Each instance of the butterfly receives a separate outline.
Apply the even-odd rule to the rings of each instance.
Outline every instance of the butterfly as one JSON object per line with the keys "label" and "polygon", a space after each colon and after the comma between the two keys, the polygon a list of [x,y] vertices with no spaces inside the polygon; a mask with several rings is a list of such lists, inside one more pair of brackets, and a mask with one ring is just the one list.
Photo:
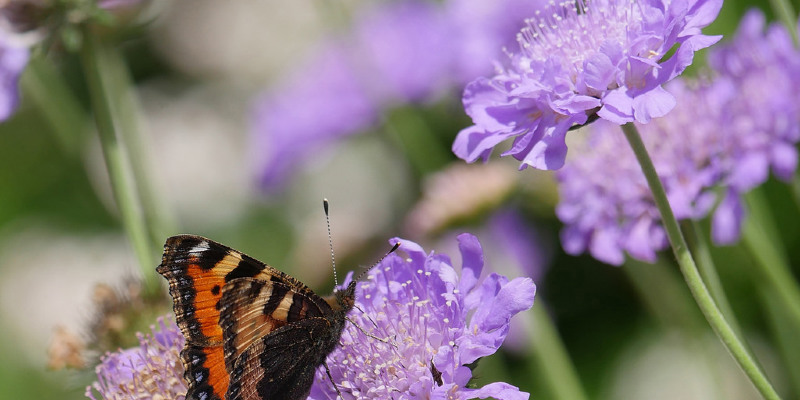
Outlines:
{"label": "butterfly", "polygon": [[185,371],[184,376],[188,385],[187,400],[299,400],[308,397],[318,366],[323,365],[332,381],[325,359],[336,348],[345,325],[346,314],[354,307],[356,280],[352,281],[346,288],[322,298],[298,280],[247,255],[204,237],[192,235],[179,235],[167,239],[161,264],[156,270],[167,279],[177,323],[187,341],[181,354]]}

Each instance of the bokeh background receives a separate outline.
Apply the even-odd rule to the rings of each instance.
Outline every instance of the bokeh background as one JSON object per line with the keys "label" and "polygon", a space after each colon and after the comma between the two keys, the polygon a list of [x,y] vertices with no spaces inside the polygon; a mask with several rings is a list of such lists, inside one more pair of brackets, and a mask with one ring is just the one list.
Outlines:
{"label": "bokeh background", "polygon": [[[334,37],[351,35],[356,20],[383,1],[180,0],[149,2],[128,16],[129,23],[111,33],[135,84],[136,118],[147,158],[136,161],[149,170],[156,193],[168,214],[163,236],[192,232],[225,243],[291,274],[322,293],[333,286],[322,199],[329,198],[337,265],[346,270],[370,264],[388,249],[387,239],[398,236],[416,241],[429,249],[455,254],[455,233],[474,232],[487,248],[487,264],[512,275],[533,274],[538,290],[536,307],[546,307],[592,399],[752,399],[759,398],[719,344],[695,307],[668,253],[655,265],[630,262],[615,268],[585,256],[567,256],[560,246],[554,208],[558,200],[553,172],[527,170],[516,173],[516,161],[503,159],[486,166],[467,166],[449,151],[456,133],[471,123],[461,108],[461,84],[457,78],[421,97],[379,104],[378,118],[357,128],[358,133],[316,146],[300,142],[290,176],[277,188],[264,186],[263,167],[272,150],[257,131],[259,102],[280,92]],[[52,73],[60,77],[49,89],[55,99],[74,99],[76,126],[67,138],[47,123],[41,103],[33,101],[24,75],[21,109],[0,127],[0,399],[81,399],[92,372],[48,369],[48,348],[58,330],[81,334],[95,318],[96,283],[118,286],[141,273],[113,201],[99,143],[90,118],[88,96],[77,55],[55,49],[46,55]],[[775,333],[748,276],[749,254],[736,245],[714,249],[721,278],[748,338],[780,392],[791,393],[791,374],[773,346]],[[531,399],[550,399],[551,393],[539,377],[547,364],[531,362],[531,341],[522,333],[513,334],[504,350],[477,366],[480,381],[504,380],[531,393]],[[513,212],[533,239],[522,270],[504,246],[505,239],[493,230],[504,212]],[[789,187],[772,179],[760,190],[779,221],[800,221]],[[770,20],[773,14],[763,2],[728,1],[706,33],[730,35],[748,8],[761,6]],[[789,222],[776,225],[794,266],[800,259],[799,224]],[[297,95],[287,107],[312,122],[330,116]],[[460,37],[430,38],[434,45],[453,46]],[[695,74],[702,65],[703,52],[687,74]],[[157,248],[151,262],[153,271],[161,258]],[[495,182],[492,188],[477,189],[485,181]],[[407,54],[397,63],[418,60]]]}

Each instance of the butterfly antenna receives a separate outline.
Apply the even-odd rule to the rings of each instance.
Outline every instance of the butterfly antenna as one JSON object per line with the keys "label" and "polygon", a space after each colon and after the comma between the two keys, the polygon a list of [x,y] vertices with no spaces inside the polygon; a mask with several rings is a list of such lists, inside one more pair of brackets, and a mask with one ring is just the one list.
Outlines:
{"label": "butterfly antenna", "polygon": [[331,227],[329,213],[329,203],[326,197],[323,200],[323,204],[326,221],[328,237],[331,259],[333,271],[334,281],[334,286],[338,288],[338,276],[337,278],[335,259],[334,250],[332,240]]}
{"label": "butterfly antenna", "polygon": [[401,243],[402,242],[398,242],[394,244],[394,246],[377,261],[368,268],[367,268],[363,271],[356,277],[355,281],[358,281],[367,273],[373,268],[378,265],[387,257],[394,252],[400,247]]}

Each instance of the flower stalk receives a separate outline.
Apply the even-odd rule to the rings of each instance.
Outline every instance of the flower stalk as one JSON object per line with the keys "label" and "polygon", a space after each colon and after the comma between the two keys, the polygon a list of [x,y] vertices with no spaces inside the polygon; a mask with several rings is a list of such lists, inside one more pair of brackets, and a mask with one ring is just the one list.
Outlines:
{"label": "flower stalk", "polygon": [[723,287],[710,252],[710,247],[707,239],[701,232],[696,221],[692,220],[685,220],[681,222],[682,231],[688,239],[693,253],[696,257],[700,274],[707,286],[715,302],[737,335],[742,336],[742,331],[728,300]]}
{"label": "flower stalk", "polygon": [[119,136],[124,143],[123,149],[127,152],[128,160],[137,160],[130,164],[133,179],[145,222],[152,245],[157,247],[162,245],[165,237],[176,232],[175,224],[157,193],[151,178],[152,174],[148,167],[150,163],[150,158],[141,134],[138,119],[140,108],[132,91],[132,79],[129,73],[122,55],[118,49],[107,46],[100,49],[104,69],[100,72],[105,74],[104,80],[111,86],[109,92],[113,114],[118,125]]}
{"label": "flower stalk", "polygon": [[621,126],[624,133],[635,154],[645,176],[664,225],[665,230],[681,271],[695,300],[714,331],[765,400],[781,399],[763,372],[729,324],[719,309],[702,279],[675,217],[673,213],[663,186],[636,127],[633,123],[627,123]]}
{"label": "flower stalk", "polygon": [[120,211],[123,226],[131,243],[141,269],[146,291],[151,292],[157,290],[158,285],[154,271],[154,253],[148,237],[147,231],[132,176],[131,166],[126,158],[124,146],[117,135],[111,100],[110,86],[104,73],[105,61],[101,54],[101,49],[103,45],[87,24],[82,25],[83,40],[80,56],[90,96],[91,105],[115,201]]}

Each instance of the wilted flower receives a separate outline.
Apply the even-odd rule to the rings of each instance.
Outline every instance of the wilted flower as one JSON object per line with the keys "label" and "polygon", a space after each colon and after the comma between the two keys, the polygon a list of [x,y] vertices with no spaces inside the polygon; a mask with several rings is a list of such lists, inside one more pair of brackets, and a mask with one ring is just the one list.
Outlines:
{"label": "wilted flower", "polygon": [[[704,217],[714,208],[712,235],[717,244],[728,244],[738,240],[745,211],[740,195],[767,180],[770,166],[779,178],[790,179],[797,167],[796,143],[800,140],[800,130],[796,123],[800,117],[800,53],[793,48],[788,31],[775,24],[763,36],[764,18],[759,12],[749,12],[734,40],[729,44],[710,50],[710,66],[715,68],[713,81],[693,84],[677,81],[668,86],[678,99],[678,105],[669,117],[638,127],[654,163],[676,217],[680,219],[696,219]],[[599,122],[592,125],[589,140],[558,174],[561,198],[556,214],[566,225],[562,233],[562,243],[567,252],[575,254],[588,250],[596,259],[613,264],[622,264],[625,250],[636,259],[654,261],[657,252],[668,245],[660,217],[640,168],[615,125]]]}
{"label": "wilted flower", "polygon": [[422,198],[408,214],[406,221],[406,231],[412,236],[427,235],[446,228],[451,224],[461,222],[492,208],[501,203],[514,189],[517,181],[513,172],[501,165],[484,165],[472,166],[461,164],[454,164],[449,167],[428,177],[424,185]]}
{"label": "wilted flower", "polygon": [[[720,37],[701,35],[700,30],[714,20],[722,4],[722,0],[658,1],[605,0],[593,1],[578,0],[553,3],[530,19],[518,36],[520,51],[510,56],[510,65],[491,78],[480,78],[467,85],[463,99],[465,108],[475,124],[461,131],[453,144],[454,154],[467,161],[486,160],[495,146],[511,138],[515,139],[511,148],[501,155],[512,155],[522,162],[521,168],[558,169],[563,165],[566,153],[565,134],[571,127],[585,123],[594,116],[619,124],[635,121],[645,123],[670,111],[675,105],[675,98],[662,88],[663,84],[681,74],[692,61],[694,52],[718,41]],[[675,52],[667,59],[662,58],[677,45]]]}
{"label": "wilted flower", "polygon": [[151,327],[151,335],[138,334],[140,346],[107,354],[96,368],[98,380],[87,389],[86,396],[93,400],[135,400],[172,399],[181,400],[185,398],[187,387],[183,377],[184,369],[179,355],[184,343],[184,338],[173,319],[159,318],[156,326]]}
{"label": "wilted flower", "polygon": [[[466,387],[472,376],[469,365],[482,357],[494,354],[508,333],[510,318],[533,305],[535,286],[529,277],[510,280],[494,272],[479,280],[484,263],[482,249],[476,237],[462,233],[458,238],[462,261],[460,278],[449,257],[443,254],[427,253],[416,243],[402,240],[400,249],[409,256],[405,259],[393,253],[370,272],[367,281],[357,285],[356,309],[349,315],[356,325],[348,323],[341,339],[341,345],[327,358],[332,376],[345,398],[467,399],[492,397],[499,399],[527,399],[529,395],[506,383],[498,382],[476,389]],[[310,399],[336,399],[336,393],[324,370],[319,369]],[[441,385],[436,379],[441,372]]]}

